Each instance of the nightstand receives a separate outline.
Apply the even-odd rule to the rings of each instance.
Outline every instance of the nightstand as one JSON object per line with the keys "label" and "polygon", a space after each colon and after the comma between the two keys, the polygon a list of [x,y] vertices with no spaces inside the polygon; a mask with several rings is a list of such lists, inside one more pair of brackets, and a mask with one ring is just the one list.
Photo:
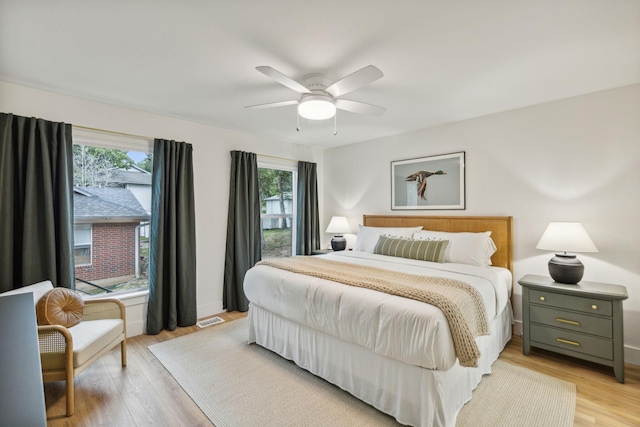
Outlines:
{"label": "nightstand", "polygon": [[318,249],[316,250],[312,250],[311,255],[321,255],[331,253],[334,251],[331,249]]}
{"label": "nightstand", "polygon": [[533,275],[526,275],[517,282],[522,286],[523,332],[523,353],[528,356],[531,346],[613,367],[616,378],[620,383],[624,383],[624,354],[622,301],[628,298],[626,287],[618,285],[583,281],[574,285],[558,283],[549,277]]}

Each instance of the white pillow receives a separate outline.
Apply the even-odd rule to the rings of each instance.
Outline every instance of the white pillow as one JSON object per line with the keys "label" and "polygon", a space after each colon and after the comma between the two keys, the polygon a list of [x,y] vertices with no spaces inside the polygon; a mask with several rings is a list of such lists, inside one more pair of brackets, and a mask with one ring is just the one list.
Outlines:
{"label": "white pillow", "polygon": [[52,283],[48,280],[40,282],[37,283],[1,293],[0,296],[5,296],[26,293],[32,293],[34,300],[34,307],[43,295],[54,288]]}
{"label": "white pillow", "polygon": [[376,245],[380,236],[383,235],[391,237],[401,237],[411,239],[413,238],[414,233],[422,229],[422,226],[414,227],[372,227],[359,225],[359,230],[353,250],[364,252],[373,253]]}
{"label": "white pillow", "polygon": [[469,232],[442,232],[425,230],[414,233],[414,239],[419,240],[448,240],[449,244],[446,250],[445,255],[444,262],[459,263],[480,266],[491,266],[491,256],[496,252],[497,248],[490,236],[490,231],[477,233]]}

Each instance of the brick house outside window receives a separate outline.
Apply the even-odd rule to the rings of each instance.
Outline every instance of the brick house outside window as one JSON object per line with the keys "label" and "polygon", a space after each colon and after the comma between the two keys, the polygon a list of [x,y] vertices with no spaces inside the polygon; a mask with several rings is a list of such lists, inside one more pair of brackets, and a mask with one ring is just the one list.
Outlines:
{"label": "brick house outside window", "polygon": [[[114,188],[74,187],[74,194],[75,275],[77,279],[85,280],[106,287],[136,278],[140,273],[140,225],[148,222],[150,217],[130,190],[123,188]],[[77,281],[76,286],[82,289],[82,283]]]}

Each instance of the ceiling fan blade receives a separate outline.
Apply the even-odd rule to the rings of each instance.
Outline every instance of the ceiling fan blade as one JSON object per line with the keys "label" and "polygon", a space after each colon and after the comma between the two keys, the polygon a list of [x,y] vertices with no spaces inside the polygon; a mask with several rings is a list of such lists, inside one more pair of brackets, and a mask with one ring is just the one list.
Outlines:
{"label": "ceiling fan blade", "polygon": [[371,115],[378,116],[382,115],[386,110],[386,108],[374,105],[361,102],[342,99],[336,99],[335,104],[336,108],[354,113]]}
{"label": "ceiling fan blade", "polygon": [[335,97],[339,97],[340,96],[356,90],[383,77],[383,73],[376,67],[372,65],[369,65],[345,77],[329,86],[325,91]]}
{"label": "ceiling fan blade", "polygon": [[278,107],[298,104],[300,102],[297,100],[294,100],[290,101],[283,101],[279,102],[262,104],[246,106],[243,108],[252,109],[260,109]]}
{"label": "ceiling fan blade", "polygon": [[257,70],[281,84],[296,92],[301,93],[310,93],[312,92],[299,83],[269,66],[259,66],[255,68]]}

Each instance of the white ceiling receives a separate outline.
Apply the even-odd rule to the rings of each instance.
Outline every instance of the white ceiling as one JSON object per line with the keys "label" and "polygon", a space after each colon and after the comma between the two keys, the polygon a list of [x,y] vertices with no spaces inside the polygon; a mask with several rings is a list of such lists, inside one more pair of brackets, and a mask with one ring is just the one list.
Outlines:
{"label": "white ceiling", "polygon": [[[0,0],[0,80],[82,97],[286,141],[319,147],[330,147],[379,138],[446,123],[640,82],[640,0],[336,0],[314,1],[288,0],[127,0],[97,1],[75,0]],[[308,73],[324,72],[335,81],[371,63],[386,75],[381,79],[343,97],[387,107],[387,113],[377,118],[342,112],[338,114],[338,136],[333,136],[333,121],[309,122],[301,118],[301,132],[296,132],[296,106],[264,110],[246,110],[246,105],[297,99],[299,95],[254,70],[256,66],[268,65],[299,81]]]}

